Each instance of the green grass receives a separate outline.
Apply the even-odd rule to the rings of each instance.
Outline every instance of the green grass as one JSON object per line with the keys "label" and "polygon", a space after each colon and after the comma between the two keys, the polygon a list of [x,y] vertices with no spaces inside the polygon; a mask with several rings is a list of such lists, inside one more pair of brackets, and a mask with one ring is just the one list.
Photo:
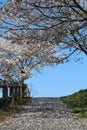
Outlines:
{"label": "green grass", "polygon": [[16,108],[15,110],[13,106],[8,106],[7,108],[3,107],[0,108],[0,122],[2,122],[7,119],[10,115],[16,112]]}
{"label": "green grass", "polygon": [[27,103],[31,103],[31,99],[32,100],[29,96],[28,98],[24,98],[16,101],[15,102],[14,104],[9,104],[5,109],[4,104],[1,100],[0,105],[0,122],[2,122],[8,118],[10,118],[8,117],[14,113],[17,113],[19,111],[24,108],[24,107]]}
{"label": "green grass", "polygon": [[80,90],[80,91],[68,96],[62,97],[61,96],[61,100],[69,106],[72,110],[72,112],[77,113],[79,117],[86,118],[87,118],[87,89],[83,90]]}

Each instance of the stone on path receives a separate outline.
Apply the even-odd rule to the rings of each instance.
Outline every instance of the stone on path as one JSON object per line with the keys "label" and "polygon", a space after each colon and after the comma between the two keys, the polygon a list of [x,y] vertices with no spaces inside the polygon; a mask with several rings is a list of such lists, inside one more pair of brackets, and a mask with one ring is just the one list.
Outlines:
{"label": "stone on path", "polygon": [[62,103],[62,101],[58,98],[33,98],[32,101],[31,105],[29,104],[26,105],[25,108],[18,113],[12,116],[9,120],[2,123],[0,123],[0,130],[87,130],[87,119],[85,118],[81,119],[76,117],[67,106],[66,104]]}

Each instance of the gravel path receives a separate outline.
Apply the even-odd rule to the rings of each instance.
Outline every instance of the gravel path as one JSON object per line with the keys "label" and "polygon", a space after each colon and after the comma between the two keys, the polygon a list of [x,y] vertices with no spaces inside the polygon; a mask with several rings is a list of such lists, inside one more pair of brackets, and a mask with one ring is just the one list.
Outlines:
{"label": "gravel path", "polygon": [[87,130],[87,119],[84,118],[82,119],[77,118],[74,114],[70,112],[70,109],[65,105],[67,104],[62,103],[59,98],[34,98],[32,99],[32,103],[31,105],[27,104],[24,109],[19,112],[19,113],[14,115],[8,120],[2,123],[0,123],[0,130]]}

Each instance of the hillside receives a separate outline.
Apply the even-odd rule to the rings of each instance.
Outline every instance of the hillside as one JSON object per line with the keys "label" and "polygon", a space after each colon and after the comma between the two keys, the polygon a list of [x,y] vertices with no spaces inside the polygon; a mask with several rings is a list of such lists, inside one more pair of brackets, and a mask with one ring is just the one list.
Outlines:
{"label": "hillside", "polygon": [[80,91],[68,96],[62,97],[61,96],[61,100],[65,103],[71,108],[74,113],[76,113],[81,117],[87,117],[87,89],[83,90],[80,90]]}

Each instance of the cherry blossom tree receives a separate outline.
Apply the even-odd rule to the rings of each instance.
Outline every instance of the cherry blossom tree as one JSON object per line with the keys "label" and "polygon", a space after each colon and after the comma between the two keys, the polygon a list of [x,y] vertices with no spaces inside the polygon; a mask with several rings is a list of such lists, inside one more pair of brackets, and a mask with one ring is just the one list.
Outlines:
{"label": "cherry blossom tree", "polygon": [[[3,44],[3,41],[2,44],[5,49],[3,50],[9,54],[10,52],[10,57],[7,57],[9,58],[3,56],[4,60],[1,61],[1,64],[4,64],[3,69],[5,65],[8,67],[5,67],[8,71],[3,72],[3,75],[8,72],[11,78],[12,77],[17,77],[17,75],[20,80],[21,70],[22,68],[26,68],[30,70],[37,69],[35,70],[40,70],[40,68],[41,68],[48,65],[53,65],[61,63],[65,57],[62,53],[59,53],[58,49],[58,45],[57,45],[54,40],[54,43],[50,41],[45,30],[39,29],[37,24],[40,22],[41,25],[41,19],[37,19],[41,16],[39,13],[36,15],[36,9],[32,8],[34,7],[29,4],[31,3],[25,3],[29,1],[22,1],[24,3],[21,3],[21,1],[10,0],[11,1],[8,1],[6,5],[2,8],[0,13],[1,15],[0,19],[1,37],[4,37],[2,38],[8,40],[4,42],[7,44]],[[34,25],[34,23],[36,20],[36,25]],[[50,38],[53,39],[53,38],[54,37]],[[28,12],[25,11],[27,10]],[[27,76],[28,78],[28,73]],[[29,17],[28,15],[29,13]],[[11,68],[10,66],[11,64]],[[42,17],[43,19],[43,16]],[[14,66],[16,67],[13,67]],[[30,73],[29,74],[30,76]]]}
{"label": "cherry blossom tree", "polygon": [[80,51],[84,52],[87,56],[87,41],[86,43],[87,37],[87,1],[85,0],[71,0],[73,1],[65,0],[46,0],[48,1],[42,0],[32,0],[34,1],[28,0],[9,0],[9,1],[3,8],[1,12],[3,12],[0,14],[3,14],[1,18],[1,23],[5,22],[3,23],[5,24],[1,24],[1,28],[3,28],[2,35],[4,34],[4,37],[8,39],[12,40],[12,42],[20,43],[22,42],[23,44],[25,39],[27,44],[28,43],[32,41],[33,41],[37,43],[44,42],[46,45],[46,42],[50,42],[57,45],[56,47],[59,48],[57,52],[61,52],[63,56],[67,58],[71,56],[74,53]]}
{"label": "cherry blossom tree", "polygon": [[84,52],[87,56],[87,8],[87,4],[86,0],[82,1],[83,0],[71,0],[73,1],[65,0],[47,0],[49,1],[41,0],[9,0],[3,7],[0,11],[0,16],[1,14],[0,21],[0,33],[2,38],[8,40],[12,48],[10,49],[9,47],[12,56],[13,49],[15,45],[14,54],[14,58],[10,58],[9,62],[13,62],[16,66],[14,70],[12,69],[9,71],[16,72],[14,74],[18,75],[22,68],[28,68],[28,66],[30,70],[40,68],[49,65],[57,64],[61,63],[71,56],[73,54],[80,51]]}

